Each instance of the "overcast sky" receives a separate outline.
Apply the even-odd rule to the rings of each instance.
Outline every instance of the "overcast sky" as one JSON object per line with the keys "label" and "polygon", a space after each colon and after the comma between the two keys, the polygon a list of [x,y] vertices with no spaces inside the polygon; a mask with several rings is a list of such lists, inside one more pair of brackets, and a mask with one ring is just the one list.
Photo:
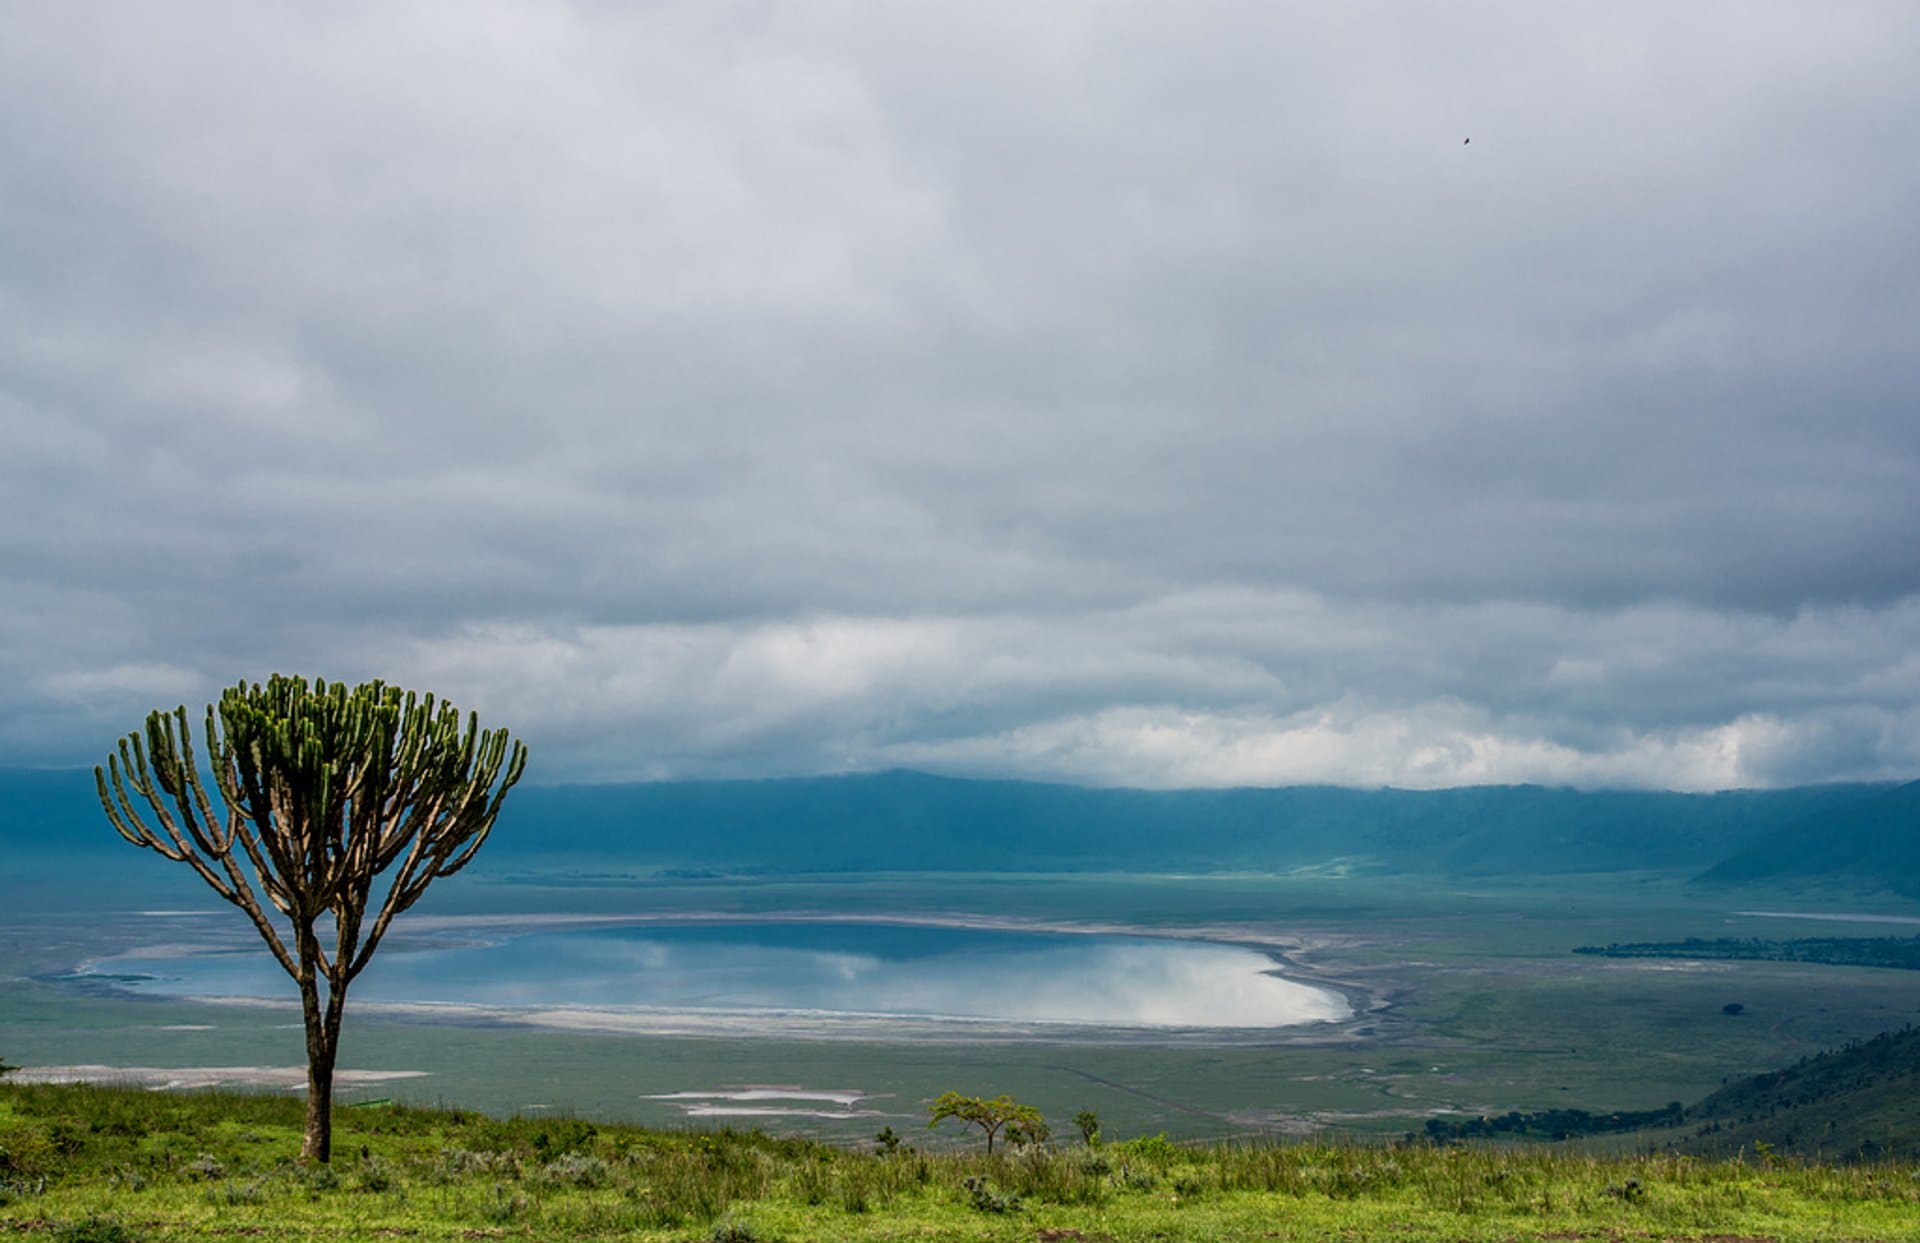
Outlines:
{"label": "overcast sky", "polygon": [[4,4],[0,23],[0,763],[90,765],[144,715],[277,670],[435,689],[530,741],[538,780],[768,775],[899,767],[1123,785],[1543,783],[1699,789],[1920,775],[1920,8],[1895,3],[1249,4],[202,4]]}

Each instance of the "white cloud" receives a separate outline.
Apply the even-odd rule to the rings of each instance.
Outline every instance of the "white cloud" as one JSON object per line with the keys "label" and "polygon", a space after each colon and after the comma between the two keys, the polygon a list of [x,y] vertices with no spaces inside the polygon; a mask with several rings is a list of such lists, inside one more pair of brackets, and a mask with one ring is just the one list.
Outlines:
{"label": "white cloud", "polygon": [[1774,752],[1793,743],[1794,728],[1766,717],[1749,717],[1711,728],[1624,736],[1599,749],[1586,750],[1508,730],[1517,728],[1452,702],[1412,704],[1385,712],[1345,703],[1279,718],[1255,715],[1230,716],[1150,707],[1124,708],[1023,726],[996,735],[941,743],[905,743],[888,752],[903,765],[966,772],[1003,772],[1105,785],[1159,788],[1266,786],[1321,784],[1431,788],[1484,784],[1538,784],[1592,788],[1645,787],[1706,791],[1771,784],[1767,765],[1754,762],[1753,751]]}
{"label": "white cloud", "polygon": [[1920,29],[1901,9],[1620,4],[1593,11],[1469,4],[1432,12],[1230,6],[525,6],[476,0],[457,13],[376,5],[318,12],[187,0],[158,12],[25,5],[0,12],[0,644],[0,740],[24,763],[90,760],[128,713],[276,669],[398,679],[448,692],[536,735],[549,774],[762,773],[923,761],[1096,780],[1525,780],[1692,785],[1910,774],[1920,767],[1920,431],[1907,396],[1920,388],[1920,147],[1903,140],[1920,105]]}
{"label": "white cloud", "polygon": [[354,643],[353,673],[432,687],[529,737],[549,779],[812,772],[902,765],[1116,784],[1273,784],[1297,781],[1425,786],[1502,782],[1707,789],[1827,778],[1890,778],[1920,765],[1914,706],[1900,693],[1865,704],[1856,684],[1881,678],[1920,637],[1920,607],[1885,612],[1866,627],[1852,609],[1783,619],[1663,606],[1600,616],[1533,606],[1350,605],[1291,593],[1172,596],[1146,605],[1036,619],[1022,615],[915,617],[846,616],[634,626],[474,625],[434,639],[369,635]]}

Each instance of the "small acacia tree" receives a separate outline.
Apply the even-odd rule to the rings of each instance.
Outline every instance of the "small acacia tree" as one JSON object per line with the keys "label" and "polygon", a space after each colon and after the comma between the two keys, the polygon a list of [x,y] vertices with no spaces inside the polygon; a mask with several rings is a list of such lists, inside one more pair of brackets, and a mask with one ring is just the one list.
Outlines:
{"label": "small acacia tree", "polygon": [[[195,753],[186,708],[149,714],[143,731],[128,734],[95,776],[102,807],[115,828],[129,842],[190,866],[222,898],[241,909],[300,990],[309,1072],[303,1157],[330,1160],[332,1084],[345,996],[352,981],[364,970],[394,917],[416,903],[433,880],[461,870],[480,848],[526,762],[526,748],[502,730],[484,730],[451,705],[375,681],[356,686],[275,675],[265,684],[236,684],[205,712],[205,767]],[[209,774],[220,806],[207,793]]]}
{"label": "small acacia tree", "polygon": [[991,1099],[965,1096],[948,1090],[929,1105],[929,1130],[948,1118],[956,1118],[964,1124],[980,1127],[985,1135],[988,1154],[992,1154],[995,1138],[1004,1128],[1010,1140],[1020,1143],[1045,1143],[1051,1132],[1040,1110],[1032,1106],[1019,1103],[1004,1094]]}

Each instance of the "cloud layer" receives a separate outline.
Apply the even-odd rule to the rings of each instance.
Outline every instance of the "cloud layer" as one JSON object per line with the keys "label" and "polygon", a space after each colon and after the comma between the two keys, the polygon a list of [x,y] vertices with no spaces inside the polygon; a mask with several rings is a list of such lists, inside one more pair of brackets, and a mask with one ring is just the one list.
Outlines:
{"label": "cloud layer", "polygon": [[1908,139],[1920,29],[1903,5],[1490,7],[1083,6],[513,6],[15,8],[0,28],[0,744],[14,763],[89,763],[143,712],[278,669],[433,686],[528,734],[547,778],[838,771],[896,764],[1127,784],[1556,782],[1697,788],[1915,774],[1920,758],[1920,154]]}

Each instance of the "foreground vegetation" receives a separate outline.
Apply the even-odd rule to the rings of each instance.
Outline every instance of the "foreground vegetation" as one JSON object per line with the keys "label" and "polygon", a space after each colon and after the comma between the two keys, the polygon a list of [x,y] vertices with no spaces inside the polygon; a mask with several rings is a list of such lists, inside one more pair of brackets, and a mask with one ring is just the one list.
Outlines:
{"label": "foreground vegetation", "polygon": [[1832,1165],[1665,1157],[1607,1159],[1539,1149],[1260,1143],[1186,1149],[1158,1138],[999,1152],[851,1152],[803,1140],[739,1133],[661,1133],[563,1118],[497,1119],[469,1113],[376,1106],[343,1111],[332,1166],[299,1163],[303,1113],[299,1099],[241,1094],[166,1094],[114,1088],[15,1085],[0,1088],[0,1229],[72,1243],[275,1234],[282,1238],[624,1238],[685,1240],[934,1239],[1059,1240],[1296,1239],[1920,1239],[1920,1167],[1904,1163]]}

